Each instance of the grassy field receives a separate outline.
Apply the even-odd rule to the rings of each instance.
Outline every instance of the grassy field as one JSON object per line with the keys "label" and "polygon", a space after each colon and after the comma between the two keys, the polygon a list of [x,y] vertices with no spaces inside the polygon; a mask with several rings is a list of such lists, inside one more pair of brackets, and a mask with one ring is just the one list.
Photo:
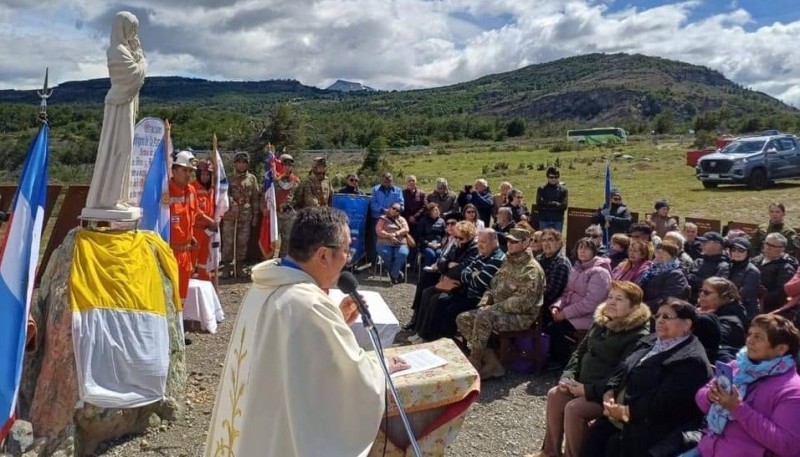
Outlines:
{"label": "grassy field", "polygon": [[[759,223],[766,221],[768,203],[775,200],[783,202],[787,209],[787,222],[800,227],[800,202],[797,198],[800,187],[800,181],[783,182],[765,191],[754,191],[742,186],[724,186],[714,190],[706,190],[694,176],[694,168],[685,164],[685,151],[692,149],[688,143],[680,144],[677,138],[654,145],[648,141],[633,142],[612,149],[592,147],[579,151],[553,153],[545,149],[531,149],[520,146],[492,151],[490,147],[472,149],[468,152],[441,150],[424,153],[396,154],[390,156],[389,161],[398,175],[416,174],[421,188],[431,190],[436,178],[442,176],[447,178],[452,189],[457,190],[483,176],[495,192],[501,182],[507,180],[524,191],[524,201],[529,206],[534,203],[536,188],[545,182],[545,172],[537,168],[560,162],[562,180],[570,190],[569,203],[571,207],[595,208],[602,204],[604,197],[604,178],[606,159],[611,165],[613,186],[621,191],[624,201],[632,211],[651,212],[655,201],[665,198],[670,202],[673,214],[685,217],[702,217],[727,221]],[[401,179],[397,178],[396,183],[402,186]],[[336,172],[336,162],[331,167]],[[495,149],[503,149],[501,144]]]}

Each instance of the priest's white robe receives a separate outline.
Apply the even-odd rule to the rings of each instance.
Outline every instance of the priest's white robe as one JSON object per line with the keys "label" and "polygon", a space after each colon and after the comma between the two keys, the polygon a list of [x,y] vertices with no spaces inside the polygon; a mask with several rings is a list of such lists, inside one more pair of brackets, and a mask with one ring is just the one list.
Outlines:
{"label": "priest's white robe", "polygon": [[359,347],[338,306],[319,288],[311,277],[301,270],[279,265],[279,258],[256,266],[253,270],[253,283],[241,306],[226,358],[206,445],[206,457],[276,457],[355,456],[366,455],[376,437],[384,409],[386,384],[385,378],[374,354]]}

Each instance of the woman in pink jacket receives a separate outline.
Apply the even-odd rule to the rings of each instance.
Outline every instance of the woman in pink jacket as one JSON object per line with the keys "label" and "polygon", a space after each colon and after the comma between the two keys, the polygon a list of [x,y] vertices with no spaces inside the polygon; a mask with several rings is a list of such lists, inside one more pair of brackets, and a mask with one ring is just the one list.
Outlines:
{"label": "woman in pink jacket", "polygon": [[797,373],[794,358],[800,346],[800,333],[790,321],[776,314],[755,316],[750,326],[745,347],[739,352],[735,361],[731,362],[733,377],[733,386],[728,393],[722,389],[716,378],[696,393],[695,401],[706,414],[707,427],[697,448],[682,454],[682,456],[727,456],[748,457],[775,456],[779,457],[800,456],[800,421],[797,417],[800,406],[800,378]]}
{"label": "woman in pink jacket", "polygon": [[562,295],[550,308],[553,318],[553,322],[547,326],[546,332],[550,335],[550,361],[547,368],[552,371],[563,369],[578,342],[570,339],[576,330],[585,332],[591,327],[595,310],[606,298],[611,280],[610,267],[610,259],[606,257],[601,257],[597,255],[600,245],[591,238],[585,237],[578,241],[576,250],[578,259],[570,275],[565,289]]}

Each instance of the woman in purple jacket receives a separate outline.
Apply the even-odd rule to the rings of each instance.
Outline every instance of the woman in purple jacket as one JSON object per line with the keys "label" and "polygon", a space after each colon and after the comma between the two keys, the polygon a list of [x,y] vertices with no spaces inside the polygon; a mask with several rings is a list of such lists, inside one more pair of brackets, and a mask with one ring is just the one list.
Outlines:
{"label": "woman in purple jacket", "polygon": [[745,347],[739,352],[735,361],[731,362],[733,377],[733,385],[730,394],[721,389],[715,378],[697,392],[694,400],[706,414],[707,427],[697,448],[681,455],[706,457],[717,456],[757,457],[766,456],[800,456],[800,421],[796,418],[800,407],[800,379],[796,371],[794,358],[800,345],[800,333],[790,321],[778,315],[767,314],[755,317],[750,326]]}
{"label": "woman in purple jacket", "polygon": [[562,295],[550,308],[553,319],[552,323],[548,325],[546,331],[550,336],[550,361],[548,365],[548,370],[560,370],[565,366],[578,341],[574,341],[570,338],[576,330],[586,332],[591,327],[595,310],[606,298],[611,281],[610,262],[609,258],[597,256],[600,245],[591,238],[585,237],[578,241],[576,250],[578,259],[570,275],[565,289]]}

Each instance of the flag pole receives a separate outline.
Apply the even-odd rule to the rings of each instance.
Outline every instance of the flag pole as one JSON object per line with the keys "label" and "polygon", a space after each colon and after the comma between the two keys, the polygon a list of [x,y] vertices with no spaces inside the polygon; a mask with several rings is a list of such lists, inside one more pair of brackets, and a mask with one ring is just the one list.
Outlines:
{"label": "flag pole", "polygon": [[165,144],[165,159],[166,163],[168,180],[172,178],[171,165],[171,124],[169,120],[165,118],[165,136],[164,140]]}
{"label": "flag pole", "polygon": [[[219,157],[218,146],[218,142],[216,134],[214,132],[212,139],[212,149],[214,156],[214,164],[222,163]],[[219,293],[219,273],[220,259],[218,259],[216,267],[213,274],[215,292]],[[220,189],[216,189],[216,174],[219,171],[215,169],[215,173],[212,177],[212,179],[215,184],[215,191],[218,191]],[[219,232],[221,228],[219,224],[222,221],[217,221],[217,232]],[[214,202],[216,203],[217,196],[215,193],[214,198]],[[213,215],[216,220],[216,214]],[[216,213],[216,205],[215,206],[215,213]],[[213,245],[211,248],[213,249]]]}

